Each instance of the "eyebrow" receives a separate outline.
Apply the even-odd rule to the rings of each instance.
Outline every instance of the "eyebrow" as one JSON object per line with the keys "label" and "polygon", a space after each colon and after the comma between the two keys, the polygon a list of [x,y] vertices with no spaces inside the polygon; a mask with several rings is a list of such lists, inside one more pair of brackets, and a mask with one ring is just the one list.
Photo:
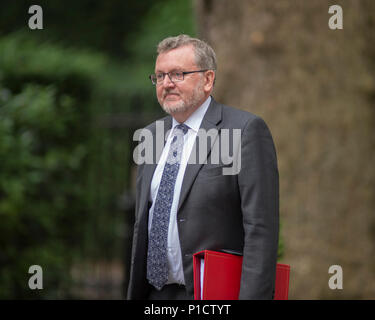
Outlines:
{"label": "eyebrow", "polygon": [[159,70],[155,71],[155,73],[161,73],[176,72],[183,72],[183,70],[176,68],[175,68],[170,71],[166,72]]}

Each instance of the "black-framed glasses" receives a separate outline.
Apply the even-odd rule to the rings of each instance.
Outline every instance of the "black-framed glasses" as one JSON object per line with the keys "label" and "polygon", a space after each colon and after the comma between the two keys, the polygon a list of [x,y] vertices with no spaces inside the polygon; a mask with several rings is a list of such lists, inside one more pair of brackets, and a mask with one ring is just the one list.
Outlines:
{"label": "black-framed glasses", "polygon": [[172,82],[176,82],[183,81],[186,74],[188,74],[200,72],[204,72],[209,70],[211,69],[202,69],[204,70],[186,71],[174,71],[166,73],[160,72],[155,74],[151,74],[149,77],[152,83],[152,84],[156,85],[157,84],[161,84],[164,80],[164,79],[167,74],[169,78]]}

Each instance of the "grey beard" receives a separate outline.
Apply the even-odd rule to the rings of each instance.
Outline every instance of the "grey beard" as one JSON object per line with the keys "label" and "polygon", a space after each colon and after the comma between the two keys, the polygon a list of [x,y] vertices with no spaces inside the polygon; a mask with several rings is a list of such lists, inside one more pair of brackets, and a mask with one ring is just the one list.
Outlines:
{"label": "grey beard", "polygon": [[163,110],[169,114],[176,113],[182,113],[187,111],[197,106],[197,105],[203,97],[203,93],[202,86],[198,86],[200,87],[197,87],[193,95],[190,100],[186,102],[182,101],[176,106],[176,105],[172,107],[167,107],[164,103],[162,106]]}
{"label": "grey beard", "polygon": [[177,106],[169,107],[165,106],[165,104],[162,105],[163,110],[169,114],[176,113],[182,113],[187,111],[197,106],[197,105],[203,97],[204,96],[203,89],[203,82],[201,81],[194,90],[193,94],[190,99],[189,98],[187,102],[181,101]]}
{"label": "grey beard", "polygon": [[191,105],[187,105],[183,102],[181,102],[180,105],[171,107],[168,107],[163,104],[162,107],[165,112],[169,114],[175,113],[186,112],[188,110],[193,106]]}

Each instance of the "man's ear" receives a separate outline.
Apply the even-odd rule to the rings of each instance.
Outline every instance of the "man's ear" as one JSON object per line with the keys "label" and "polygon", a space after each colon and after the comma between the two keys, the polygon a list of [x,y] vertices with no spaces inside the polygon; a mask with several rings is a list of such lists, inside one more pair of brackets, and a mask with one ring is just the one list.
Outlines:
{"label": "man's ear", "polygon": [[205,91],[211,91],[213,88],[215,77],[215,71],[211,70],[207,70],[205,74],[205,85],[204,87]]}

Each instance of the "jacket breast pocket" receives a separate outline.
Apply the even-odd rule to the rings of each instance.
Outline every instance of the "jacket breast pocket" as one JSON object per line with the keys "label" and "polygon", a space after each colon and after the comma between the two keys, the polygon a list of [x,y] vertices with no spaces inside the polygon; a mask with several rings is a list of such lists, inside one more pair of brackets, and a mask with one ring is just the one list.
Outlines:
{"label": "jacket breast pocket", "polygon": [[223,170],[225,168],[227,168],[232,166],[232,164],[227,164],[229,165],[211,166],[203,166],[203,167],[199,173],[200,176],[205,177],[213,177],[223,175],[224,177]]}

